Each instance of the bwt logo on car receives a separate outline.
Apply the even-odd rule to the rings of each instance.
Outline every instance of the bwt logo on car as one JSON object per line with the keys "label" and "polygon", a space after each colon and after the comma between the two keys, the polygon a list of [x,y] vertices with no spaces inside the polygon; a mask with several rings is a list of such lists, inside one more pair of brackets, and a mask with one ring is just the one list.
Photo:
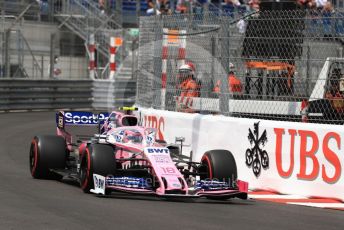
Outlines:
{"label": "bwt logo on car", "polygon": [[98,120],[104,121],[107,117],[107,115],[106,113],[94,114],[90,112],[66,112],[64,116],[65,116],[65,123],[70,124],[89,124],[91,125],[98,124]]}
{"label": "bwt logo on car", "polygon": [[168,155],[169,151],[167,148],[149,148],[147,149],[148,153],[167,153]]}

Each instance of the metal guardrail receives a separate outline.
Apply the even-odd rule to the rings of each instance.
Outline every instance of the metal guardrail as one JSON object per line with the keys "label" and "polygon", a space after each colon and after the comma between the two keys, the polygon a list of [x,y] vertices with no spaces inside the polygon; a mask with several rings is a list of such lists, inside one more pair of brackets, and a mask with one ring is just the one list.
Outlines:
{"label": "metal guardrail", "polygon": [[80,109],[84,108],[97,109],[112,109],[121,106],[129,106],[134,104],[136,84],[135,82],[126,80],[109,81],[73,80],[40,80],[18,79],[0,79],[0,110],[4,111],[21,110],[54,109]]}
{"label": "metal guardrail", "polygon": [[135,103],[136,87],[136,81],[132,80],[117,80],[113,81],[107,80],[94,80],[93,83],[93,87],[92,94],[93,100],[92,107],[96,109],[107,109],[107,110],[121,106],[130,106]]}

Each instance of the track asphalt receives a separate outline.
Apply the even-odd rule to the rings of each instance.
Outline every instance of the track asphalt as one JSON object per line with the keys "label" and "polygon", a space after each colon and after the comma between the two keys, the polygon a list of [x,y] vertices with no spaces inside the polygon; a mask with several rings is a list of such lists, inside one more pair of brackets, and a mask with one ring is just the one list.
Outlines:
{"label": "track asphalt", "polygon": [[140,197],[128,195],[116,195],[110,198],[100,198],[90,194],[84,194],[78,186],[72,183],[47,180],[38,180],[31,178],[29,171],[29,148],[32,137],[38,134],[53,134],[55,130],[55,120],[53,112],[33,112],[31,113],[6,113],[0,114],[0,141],[1,145],[0,156],[0,229],[74,229],[164,229],[205,229],[209,230],[222,229],[244,229],[284,230],[299,229],[306,230],[343,229],[344,223],[344,213],[340,211],[274,203],[262,201],[249,200],[245,201],[235,199],[223,202],[213,201],[204,199],[194,200],[162,200],[150,197]]}

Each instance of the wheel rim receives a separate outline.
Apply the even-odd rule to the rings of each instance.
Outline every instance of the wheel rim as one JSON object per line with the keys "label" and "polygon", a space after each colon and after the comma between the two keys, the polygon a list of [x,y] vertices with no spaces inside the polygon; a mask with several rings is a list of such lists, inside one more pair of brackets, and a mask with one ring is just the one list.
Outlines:
{"label": "wheel rim", "polygon": [[84,184],[86,180],[88,171],[88,166],[87,168],[88,161],[86,156],[80,168],[80,176],[82,184],[83,187],[84,185]]}
{"label": "wheel rim", "polygon": [[206,156],[203,156],[201,162],[207,167],[207,171],[208,175],[206,179],[212,179],[213,177],[212,169],[210,161],[208,156],[204,155]]}
{"label": "wheel rim", "polygon": [[84,156],[84,160],[83,160],[81,165],[80,168],[80,175],[81,187],[82,189],[86,189],[89,183],[90,165],[90,158],[89,160],[90,155],[87,149],[86,150],[86,156]]}

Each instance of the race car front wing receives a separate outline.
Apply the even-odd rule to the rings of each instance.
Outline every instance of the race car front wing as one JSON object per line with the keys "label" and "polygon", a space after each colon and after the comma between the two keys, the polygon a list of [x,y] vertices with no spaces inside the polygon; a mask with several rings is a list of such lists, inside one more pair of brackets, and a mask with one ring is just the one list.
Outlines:
{"label": "race car front wing", "polygon": [[90,192],[101,195],[105,195],[108,190],[118,191],[146,195],[155,195],[161,197],[182,197],[199,198],[197,197],[232,198],[237,197],[243,199],[247,199],[248,187],[248,183],[243,181],[237,180],[236,182],[236,186],[234,187],[229,186],[229,184],[222,182],[207,180],[209,181],[197,181],[194,186],[188,189],[187,193],[183,194],[179,193],[167,193],[161,194],[156,192],[147,182],[144,178],[126,177],[105,177],[97,174],[93,174],[94,185],[94,189],[91,189]]}

